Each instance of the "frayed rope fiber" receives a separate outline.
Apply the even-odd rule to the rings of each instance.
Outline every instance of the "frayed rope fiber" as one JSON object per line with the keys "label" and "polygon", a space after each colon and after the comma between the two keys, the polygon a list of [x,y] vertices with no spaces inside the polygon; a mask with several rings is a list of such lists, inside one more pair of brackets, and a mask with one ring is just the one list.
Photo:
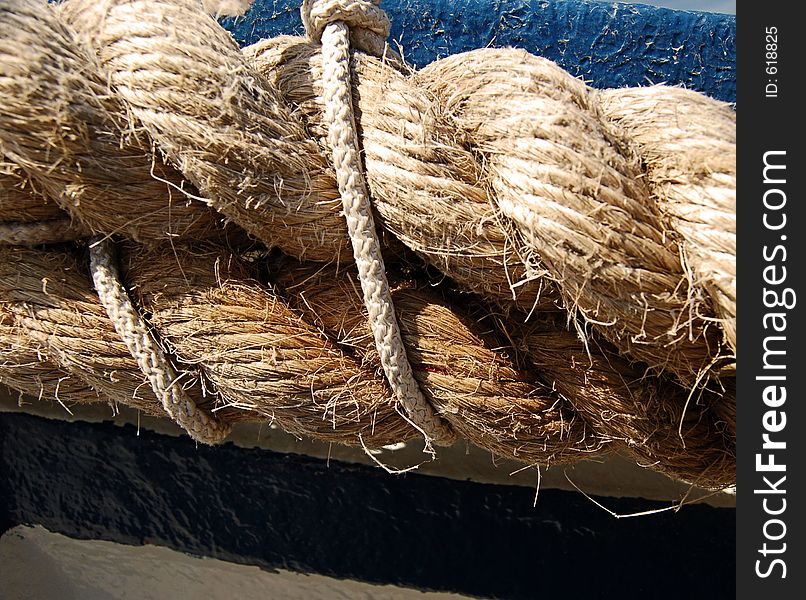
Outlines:
{"label": "frayed rope fiber", "polygon": [[546,59],[513,49],[485,49],[447,57],[415,72],[385,44],[390,22],[375,0],[305,0],[301,9],[308,39],[282,36],[241,49],[209,14],[243,7],[191,0],[70,0],[53,6],[38,0],[0,0],[0,361],[0,381],[24,393],[69,404],[107,401],[170,417],[201,443],[219,443],[235,421],[267,419],[296,434],[372,448],[420,436],[429,451],[462,437],[496,454],[539,465],[562,464],[612,451],[630,454],[640,464],[702,487],[718,489],[735,483],[735,113],[729,106],[688,90],[659,86],[596,92]]}

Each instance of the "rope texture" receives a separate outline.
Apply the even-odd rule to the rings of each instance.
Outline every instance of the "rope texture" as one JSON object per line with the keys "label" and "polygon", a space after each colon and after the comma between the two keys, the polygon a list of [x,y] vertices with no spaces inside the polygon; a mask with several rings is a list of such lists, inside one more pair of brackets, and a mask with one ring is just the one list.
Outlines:
{"label": "rope texture", "polygon": [[[305,2],[303,14],[310,40],[280,36],[241,50],[195,0],[73,0],[51,7],[40,1],[0,0],[0,195],[0,221],[5,231],[46,230],[46,223],[72,221],[75,236],[8,237],[0,258],[0,378],[25,393],[72,402],[109,401],[160,415],[167,407],[197,439],[213,442],[235,421],[271,418],[288,431],[372,448],[424,434],[437,443],[457,434],[497,454],[536,464],[557,464],[612,451],[627,452],[641,464],[704,487],[719,488],[735,482],[735,114],[730,107],[687,90],[662,87],[595,92],[548,61],[521,51],[486,49],[441,59],[417,73],[382,57],[387,26],[375,2]],[[93,290],[85,242],[88,233],[125,238],[118,276],[108,255],[103,290],[122,285],[105,304],[133,301],[127,320],[139,311],[141,340],[154,336],[165,350],[161,376],[152,371],[157,359],[136,360]],[[410,424],[397,413],[401,401],[414,398]],[[346,242],[349,228],[365,234],[353,247]]]}
{"label": "rope texture", "polygon": [[[323,65],[322,83],[329,145],[332,149],[332,158],[366,307],[384,373],[407,416],[417,428],[422,431],[428,447],[432,440],[442,445],[449,445],[457,439],[448,426],[441,421],[423,395],[413,375],[401,337],[388,285],[384,263],[359,158],[359,148],[352,106],[349,60],[349,30],[347,24],[373,32],[388,31],[388,19],[381,19],[382,12],[371,2],[313,2],[302,4],[303,21],[313,29],[309,35],[312,39],[321,38]],[[327,22],[320,34],[316,28]],[[383,38],[377,36],[382,47]]]}
{"label": "rope texture", "polygon": [[179,384],[179,376],[160,348],[153,340],[149,331],[120,282],[112,243],[103,239],[95,239],[90,245],[90,267],[94,286],[101,304],[105,309],[116,331],[136,361],[141,371],[146,374],[156,396],[161,402],[166,414],[198,441],[209,444],[221,442],[229,434],[229,429],[201,410],[196,405]]}

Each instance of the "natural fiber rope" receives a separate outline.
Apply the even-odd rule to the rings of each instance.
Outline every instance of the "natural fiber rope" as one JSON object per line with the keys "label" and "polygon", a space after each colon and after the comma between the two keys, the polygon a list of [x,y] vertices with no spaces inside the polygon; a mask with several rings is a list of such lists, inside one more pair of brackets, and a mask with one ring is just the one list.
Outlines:
{"label": "natural fiber rope", "polygon": [[66,242],[89,236],[91,234],[81,226],[77,226],[68,219],[61,219],[50,221],[43,221],[32,223],[22,223],[12,222],[0,223],[0,243],[6,244],[35,246],[39,245]]}
{"label": "natural fiber rope", "polygon": [[[143,241],[212,235],[216,215],[192,198],[195,191],[181,176],[150,151],[151,144],[136,127],[127,123],[127,110],[117,98],[108,93],[107,79],[93,55],[75,40],[75,34],[62,24],[47,7],[36,2],[2,3],[5,46],[0,51],[3,68],[4,113],[8,117],[3,123],[3,152],[7,159],[21,167],[43,192],[76,220],[95,232],[116,233]],[[110,202],[128,207],[135,212],[109,210]],[[53,139],[54,132],[59,132],[58,140]]]}
{"label": "natural fiber rope", "polygon": [[[729,367],[735,352],[735,261],[732,255],[735,184],[735,118],[730,108],[692,92],[659,88],[594,92],[549,62],[514,50],[485,50],[448,57],[413,75],[362,53],[352,54],[352,94],[370,192],[387,248],[406,259],[395,238],[488,303],[470,299],[471,313],[431,301],[412,311],[395,306],[414,374],[428,400],[457,433],[496,453],[539,464],[553,464],[620,447],[656,470],[711,488],[732,484],[735,390]],[[31,223],[67,218],[47,207],[41,217],[22,216],[56,203],[95,234],[120,234],[154,249],[128,247],[122,280],[164,344],[199,410],[214,410],[221,422],[269,416],[290,431],[336,441],[374,446],[409,438],[415,431],[395,414],[396,399],[373,370],[381,364],[338,332],[358,307],[336,274],[291,284],[275,272],[281,294],[230,267],[238,259],[219,249],[192,251],[192,240],[242,239],[199,199],[267,244],[299,258],[348,263],[337,173],[326,158],[334,153],[325,107],[320,47],[298,38],[271,39],[241,51],[193,0],[71,0],[52,11],[42,3],[0,0],[0,54],[0,150],[5,157],[0,183],[28,209],[0,207],[2,222]],[[139,393],[145,377],[113,328],[71,251],[8,249],[0,262],[2,379],[22,391],[52,395],[54,381],[80,380],[106,398],[158,413],[160,403]],[[316,304],[309,296],[330,286],[330,305]],[[670,140],[652,139],[652,131],[674,131]],[[43,358],[41,377],[31,363],[32,353]],[[467,355],[451,338],[473,341]],[[322,32],[337,18],[318,16]],[[656,93],[660,127],[651,124]]]}
{"label": "natural fiber rope", "polygon": [[[604,114],[626,132],[641,154],[647,171],[647,178],[662,209],[682,238],[687,260],[701,285],[709,290],[727,341],[735,354],[736,348],[736,140],[734,115],[705,97],[691,94],[682,89],[655,86],[651,88],[601,91],[596,96]],[[657,134],[658,128],[664,132],[662,137]]]}
{"label": "natural fiber rope", "polygon": [[[189,393],[227,422],[272,418],[285,430],[330,441],[357,444],[361,440],[373,447],[409,439],[417,433],[395,414],[394,399],[372,372],[379,362],[354,280],[333,267],[303,266],[284,261],[271,268],[282,293],[251,280],[235,258],[219,248],[177,249],[178,254],[134,248],[125,253],[123,279],[180,366]],[[494,317],[480,317],[483,307],[465,315],[426,291],[397,283],[395,297],[417,378],[429,397],[462,436],[498,454],[537,464],[559,464],[621,448],[658,471],[708,487],[720,487],[733,478],[732,452],[709,407],[721,399],[708,389],[685,411],[686,391],[670,382],[647,376],[606,349],[589,354],[577,338],[548,319],[497,334]],[[121,389],[121,379],[140,372],[127,347],[117,341],[111,321],[81,316],[104,311],[85,303],[93,294],[89,277],[77,272],[76,263],[59,252],[9,249],[0,255],[0,286],[14,279],[7,274],[20,272],[14,288],[0,288],[0,296],[22,329],[42,340],[79,377],[91,376],[103,396]],[[138,407],[152,415],[160,403],[139,400]],[[110,340],[98,345],[69,343],[69,338]],[[327,338],[341,340],[339,350]],[[8,351],[8,363],[19,362]],[[51,282],[43,291],[41,280]]]}
{"label": "natural fiber rope", "polygon": [[0,243],[32,246],[69,241],[90,236],[91,232],[79,222],[75,222],[54,202],[49,202],[45,197],[33,190],[32,183],[27,179],[18,165],[3,159],[0,155]]}
{"label": "natural fiber rope", "polygon": [[[484,50],[442,59],[414,76],[429,93],[419,90],[394,70],[359,54],[354,58],[368,179],[378,212],[396,236],[470,289],[527,310],[555,309],[562,303],[552,282],[558,283],[567,307],[580,309],[589,323],[635,357],[674,373],[692,384],[721,351],[707,291],[680,260],[679,244],[645,183],[646,175],[628,139],[614,135],[613,124],[595,109],[592,91],[551,63],[519,51]],[[277,38],[245,50],[261,70],[298,106],[316,135],[322,126],[321,88],[317,84],[322,67],[316,50],[292,38]],[[682,89],[678,101],[704,102],[725,116],[716,122],[722,132],[735,117],[727,106]],[[700,152],[700,169],[728,166],[730,157],[717,163]],[[498,209],[509,212],[510,221]]]}

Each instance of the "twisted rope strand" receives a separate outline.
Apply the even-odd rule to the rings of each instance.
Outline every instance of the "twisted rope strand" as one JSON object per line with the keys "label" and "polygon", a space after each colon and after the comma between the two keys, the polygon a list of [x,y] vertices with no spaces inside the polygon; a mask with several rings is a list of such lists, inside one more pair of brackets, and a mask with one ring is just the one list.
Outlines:
{"label": "twisted rope strand", "polygon": [[[361,305],[346,274],[314,267],[279,266],[271,270],[306,321],[294,315],[280,296],[239,274],[236,258],[220,250],[205,251],[177,248],[178,255],[132,247],[124,257],[125,277],[158,333],[187,371],[198,368],[208,382],[208,393],[218,397],[216,413],[224,422],[273,418],[285,429],[326,440],[356,444],[360,436],[374,447],[410,438],[415,431],[394,415],[392,395],[362,362],[374,361],[369,354],[356,362],[322,338],[316,329],[324,327],[349,350],[376,351]],[[491,337],[488,319],[456,317],[456,310],[405,287],[396,296],[408,351],[415,361],[418,380],[434,403],[464,437],[498,454],[535,464],[559,464],[627,444],[630,451],[654,469],[713,489],[729,484],[733,473],[729,441],[719,430],[706,425],[714,420],[707,406],[692,405],[682,441],[676,432],[686,390],[642,374],[607,356],[596,358],[595,369],[579,339],[549,323],[533,324],[526,332],[510,323],[506,338]],[[77,277],[75,264],[53,252],[8,249],[0,263],[0,283],[17,282],[14,288],[0,289],[0,308],[11,313],[26,338],[39,336],[43,342],[64,344],[68,334],[79,343],[54,346],[53,358],[73,371],[111,353],[107,343],[122,346],[105,364],[116,367],[116,378],[139,369],[108,320],[90,320],[92,292],[89,281]],[[536,369],[533,373],[513,361],[520,353],[501,340],[521,334]],[[93,374],[101,365],[76,372],[101,386],[105,383]],[[535,375],[563,391],[561,399],[536,380]],[[133,396],[128,399],[117,400],[153,411]],[[64,284],[87,287],[86,291],[62,289]],[[84,341],[98,339],[98,347]]]}
{"label": "twisted rope strand", "polygon": [[[273,419],[290,431],[338,442],[379,445],[411,438],[417,431],[394,411],[409,397],[417,406],[407,416],[434,442],[452,440],[453,431],[496,453],[533,463],[551,464],[622,447],[640,462],[679,479],[718,489],[733,479],[735,428],[735,236],[735,114],[729,106],[669,87],[595,92],[551,63],[521,51],[484,49],[439,60],[417,73],[362,52],[381,55],[389,23],[374,0],[305,1],[303,15],[311,39],[280,37],[240,50],[197,0],[70,0],[52,7],[39,0],[0,0],[0,231],[6,242],[34,247],[0,247],[0,377],[19,390],[53,395],[60,381],[71,403],[86,385],[108,402],[128,404],[154,414],[184,403],[172,385],[181,371],[196,414],[213,409],[222,426],[246,419]],[[86,232],[128,238],[123,280],[171,354],[175,373],[155,375],[153,356],[137,363],[90,287],[85,265],[66,247],[43,248],[39,244],[80,240]],[[460,288],[484,299],[467,317],[467,296],[427,302],[411,289],[389,289],[379,236],[386,252],[418,278],[426,275],[411,250]],[[273,247],[297,259],[339,264],[299,283],[296,266],[276,279],[282,293],[228,267]],[[234,253],[201,249],[196,242],[217,243],[222,218],[242,227],[260,242],[234,238]],[[342,279],[355,262],[364,290]],[[127,293],[120,287],[107,301],[119,302]],[[348,231],[363,233],[348,249]]]}
{"label": "twisted rope strand", "polygon": [[[113,326],[105,310],[100,304],[82,260],[66,252],[49,249],[33,249],[3,246],[0,250],[0,303],[4,319],[25,343],[11,343],[6,348],[8,380],[4,377],[7,384],[23,392],[29,391],[14,374],[14,363],[31,366],[31,353],[41,357],[40,374],[32,373],[34,379],[50,380],[48,372],[53,364],[95,391],[88,399],[96,395],[113,406],[126,405],[153,415],[166,415],[159,402],[148,394],[149,383]],[[71,397],[69,402],[76,402],[76,397]]]}
{"label": "twisted rope strand", "polygon": [[229,434],[230,428],[196,406],[195,402],[187,395],[179,383],[179,376],[157,343],[152,339],[152,335],[136,310],[120,282],[113,242],[107,239],[95,239],[90,244],[90,266],[94,285],[100,300],[116,330],[143,372],[147,375],[154,393],[161,402],[166,414],[185,430],[194,440],[208,444],[220,443]]}
{"label": "twisted rope strand", "polygon": [[84,237],[89,237],[90,232],[79,224],[75,224],[68,219],[51,220],[32,223],[24,223],[10,222],[0,223],[0,243],[4,244],[37,246],[38,245],[59,243],[75,240]]}
{"label": "twisted rope strand", "polygon": [[[191,201],[194,190],[152,150],[139,125],[129,123],[125,107],[117,97],[109,92],[106,78],[91,51],[78,41],[74,33],[43,0],[1,0],[0,5],[0,37],[4,42],[0,50],[0,103],[3,107],[3,124],[0,128],[0,154],[17,164],[45,194],[86,228],[96,233],[116,233],[145,242],[211,235],[217,215],[197,201]],[[109,210],[117,203],[121,210]]]}
{"label": "twisted rope strand", "polygon": [[[736,141],[735,116],[720,103],[690,90],[659,86],[640,89],[608,90],[597,92],[597,99],[604,115],[622,130],[636,146],[645,166],[648,179],[662,211],[667,215],[672,226],[683,238],[686,257],[700,285],[705,288],[713,301],[726,340],[735,354],[736,347]],[[656,134],[659,128],[665,133],[661,138]]]}

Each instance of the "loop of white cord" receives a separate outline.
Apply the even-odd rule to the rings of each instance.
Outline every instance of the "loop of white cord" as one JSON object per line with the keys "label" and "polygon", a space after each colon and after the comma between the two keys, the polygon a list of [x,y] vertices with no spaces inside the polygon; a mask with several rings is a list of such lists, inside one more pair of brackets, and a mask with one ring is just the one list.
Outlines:
{"label": "loop of white cord", "polygon": [[[366,307],[383,369],[405,418],[422,433],[426,441],[426,451],[433,452],[431,444],[450,445],[456,437],[449,424],[442,419],[425,397],[413,375],[396,318],[361,164],[351,96],[350,53],[350,30],[345,22],[330,16],[321,33],[325,118],[335,171]],[[307,1],[303,6],[303,12],[312,8]],[[309,14],[304,20],[306,26],[311,19]],[[331,1],[337,8],[340,3]],[[373,5],[378,2],[363,2]]]}
{"label": "loop of white cord", "polygon": [[159,345],[152,339],[150,331],[131,301],[120,280],[113,242],[108,239],[95,238],[90,245],[90,267],[96,292],[117,332],[142,370],[147,376],[155,394],[160,401],[166,413],[196,441],[207,444],[215,444],[225,440],[231,428],[199,408],[178,382],[179,376]]}

